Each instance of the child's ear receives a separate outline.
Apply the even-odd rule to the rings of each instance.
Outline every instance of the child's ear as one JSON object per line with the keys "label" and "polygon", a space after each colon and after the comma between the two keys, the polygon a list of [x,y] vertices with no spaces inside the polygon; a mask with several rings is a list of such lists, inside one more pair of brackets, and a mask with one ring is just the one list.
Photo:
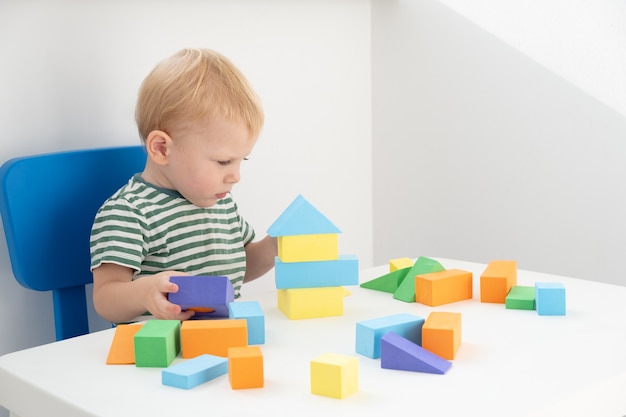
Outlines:
{"label": "child's ear", "polygon": [[149,158],[155,163],[159,165],[166,165],[168,161],[169,150],[172,143],[171,137],[166,133],[159,130],[151,131],[146,139],[146,150]]}

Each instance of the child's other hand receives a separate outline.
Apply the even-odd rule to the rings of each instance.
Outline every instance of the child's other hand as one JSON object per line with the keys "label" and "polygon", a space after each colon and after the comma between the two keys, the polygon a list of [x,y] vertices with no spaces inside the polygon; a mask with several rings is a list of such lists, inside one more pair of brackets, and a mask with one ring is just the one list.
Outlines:
{"label": "child's other hand", "polygon": [[196,313],[192,310],[182,311],[179,306],[168,301],[168,294],[178,292],[178,286],[170,281],[170,276],[188,275],[184,273],[175,271],[165,271],[156,274],[149,278],[153,284],[151,289],[146,295],[145,305],[147,310],[154,316],[159,319],[176,320],[186,320],[190,318]]}

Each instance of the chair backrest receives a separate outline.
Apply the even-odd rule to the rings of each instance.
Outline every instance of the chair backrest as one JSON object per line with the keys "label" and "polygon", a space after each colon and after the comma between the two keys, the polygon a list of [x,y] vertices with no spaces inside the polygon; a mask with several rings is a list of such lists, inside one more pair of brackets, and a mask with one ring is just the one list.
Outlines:
{"label": "chair backrest", "polygon": [[128,181],[133,174],[143,170],[145,163],[145,150],[139,146],[69,151],[15,158],[4,163],[0,169],[0,208],[13,274],[20,285],[33,290],[53,292],[54,315],[57,340],[89,333],[85,285],[92,282],[89,243],[91,226],[96,212],[105,199]]}

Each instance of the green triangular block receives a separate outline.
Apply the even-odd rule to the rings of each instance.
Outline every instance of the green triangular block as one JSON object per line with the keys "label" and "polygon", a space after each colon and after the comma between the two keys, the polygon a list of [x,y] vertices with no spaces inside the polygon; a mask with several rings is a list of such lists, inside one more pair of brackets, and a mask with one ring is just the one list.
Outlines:
{"label": "green triangular block", "polygon": [[404,278],[396,290],[393,294],[393,298],[407,302],[415,302],[416,298],[415,289],[415,276],[417,275],[446,270],[438,261],[424,257],[419,257],[414,264],[406,274]]}
{"label": "green triangular block", "polygon": [[381,276],[373,279],[364,283],[360,284],[360,287],[384,292],[393,293],[395,292],[399,285],[403,280],[407,273],[412,267],[406,267],[408,268],[399,269]]}

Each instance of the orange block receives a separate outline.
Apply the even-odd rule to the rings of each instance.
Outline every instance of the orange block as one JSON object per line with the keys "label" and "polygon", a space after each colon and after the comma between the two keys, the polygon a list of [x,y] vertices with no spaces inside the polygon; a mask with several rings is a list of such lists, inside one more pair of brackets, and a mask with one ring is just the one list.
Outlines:
{"label": "orange block", "polygon": [[229,379],[232,389],[262,388],[264,385],[264,367],[262,351],[258,345],[253,346],[239,347],[235,347],[228,349],[228,367]]}
{"label": "orange block", "polygon": [[142,328],[143,324],[121,324],[116,326],[116,327],[110,349],[107,357],[106,364],[135,364],[134,341],[134,337],[138,330]]}
{"label": "orange block", "polygon": [[181,327],[181,356],[184,358],[193,358],[202,354],[207,354],[224,357],[227,357],[229,348],[234,347],[242,347],[248,345],[247,326],[247,319],[218,319],[216,320],[191,320],[183,321]]}
{"label": "orange block", "polygon": [[453,360],[461,343],[461,314],[452,312],[431,312],[425,321],[422,328],[422,347],[427,350],[447,360]]}
{"label": "orange block", "polygon": [[431,306],[437,306],[463,300],[470,299],[473,297],[473,286],[472,273],[458,269],[451,269],[419,275],[415,276],[415,284],[416,302]]}
{"label": "orange block", "polygon": [[480,280],[480,301],[483,302],[504,304],[507,296],[512,287],[517,285],[517,265],[516,261],[508,260],[496,260],[490,262],[482,274]]}

